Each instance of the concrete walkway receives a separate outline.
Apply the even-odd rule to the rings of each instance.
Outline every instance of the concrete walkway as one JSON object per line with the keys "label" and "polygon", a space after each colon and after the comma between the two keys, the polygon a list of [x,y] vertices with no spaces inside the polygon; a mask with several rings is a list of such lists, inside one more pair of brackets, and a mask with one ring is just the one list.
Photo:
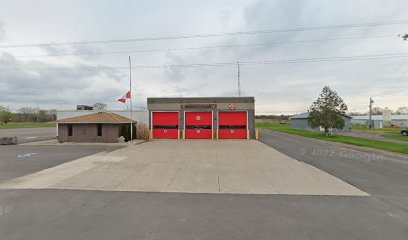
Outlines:
{"label": "concrete walkway", "polygon": [[94,155],[86,157],[48,169],[3,183],[0,188],[5,189],[70,189],[120,191],[175,192],[200,193],[271,194],[316,195],[332,195],[367,196],[368,194],[333,176],[307,164],[295,160],[257,141],[235,140],[224,141],[198,140],[183,141],[167,140],[161,140],[127,147],[113,152]]}

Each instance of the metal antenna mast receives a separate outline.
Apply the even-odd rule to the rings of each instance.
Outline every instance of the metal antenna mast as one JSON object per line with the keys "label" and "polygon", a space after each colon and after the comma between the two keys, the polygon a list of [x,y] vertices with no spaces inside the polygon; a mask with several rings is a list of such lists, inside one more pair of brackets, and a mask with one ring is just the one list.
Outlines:
{"label": "metal antenna mast", "polygon": [[237,62],[237,69],[238,73],[237,71],[238,85],[238,94],[240,98],[241,95],[241,91],[240,76],[240,65],[238,60]]}
{"label": "metal antenna mast", "polygon": [[130,87],[129,91],[130,93],[130,120],[131,118],[130,127],[130,141],[134,140],[133,139],[133,123],[132,106],[132,79],[131,72],[132,74],[131,62],[131,58],[129,55],[129,81]]}

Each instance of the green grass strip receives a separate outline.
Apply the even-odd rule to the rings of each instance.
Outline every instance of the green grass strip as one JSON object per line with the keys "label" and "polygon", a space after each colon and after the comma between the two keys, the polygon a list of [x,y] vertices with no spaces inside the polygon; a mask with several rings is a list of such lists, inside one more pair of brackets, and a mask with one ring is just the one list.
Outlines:
{"label": "green grass strip", "polygon": [[9,122],[8,124],[4,124],[0,125],[0,129],[9,129],[24,128],[28,128],[45,127],[55,127],[56,125],[56,123],[41,123],[23,122]]}

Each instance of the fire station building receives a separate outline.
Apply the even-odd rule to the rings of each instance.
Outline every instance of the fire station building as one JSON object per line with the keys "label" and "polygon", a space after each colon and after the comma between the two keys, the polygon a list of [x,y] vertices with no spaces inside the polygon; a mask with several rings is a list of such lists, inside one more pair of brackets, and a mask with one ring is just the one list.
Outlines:
{"label": "fire station building", "polygon": [[149,127],[151,131],[151,137],[154,139],[248,139],[255,138],[255,110],[254,97],[196,97],[192,98],[147,98],[147,105],[149,112]]}

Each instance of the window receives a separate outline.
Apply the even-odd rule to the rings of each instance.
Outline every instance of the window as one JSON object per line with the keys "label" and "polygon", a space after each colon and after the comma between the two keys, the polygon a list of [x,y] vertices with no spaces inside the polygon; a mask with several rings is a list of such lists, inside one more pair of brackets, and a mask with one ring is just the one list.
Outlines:
{"label": "window", "polygon": [[187,124],[186,129],[211,129],[211,125],[198,126],[192,125],[188,125]]}
{"label": "window", "polygon": [[68,124],[68,136],[73,136],[73,125],[72,124]]}
{"label": "window", "polygon": [[221,125],[223,126],[219,126],[219,129],[246,129],[246,125]]}
{"label": "window", "polygon": [[178,129],[178,125],[153,125],[153,129]]}
{"label": "window", "polygon": [[102,124],[97,124],[97,136],[102,136]]}

